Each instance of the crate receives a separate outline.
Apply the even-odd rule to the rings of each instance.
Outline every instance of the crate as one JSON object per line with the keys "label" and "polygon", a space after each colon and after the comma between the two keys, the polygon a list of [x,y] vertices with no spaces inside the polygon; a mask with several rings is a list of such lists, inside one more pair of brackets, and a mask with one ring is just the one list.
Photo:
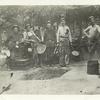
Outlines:
{"label": "crate", "polygon": [[91,75],[99,75],[99,64],[98,60],[90,60],[92,61],[88,61],[87,66],[87,73]]}

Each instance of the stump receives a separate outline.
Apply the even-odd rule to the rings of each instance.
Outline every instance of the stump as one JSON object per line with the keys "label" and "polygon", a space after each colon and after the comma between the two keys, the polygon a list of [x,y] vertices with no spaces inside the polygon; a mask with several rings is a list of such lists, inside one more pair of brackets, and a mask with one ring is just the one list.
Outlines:
{"label": "stump", "polygon": [[99,75],[99,64],[98,60],[90,60],[92,61],[88,61],[87,66],[87,73],[91,75]]}

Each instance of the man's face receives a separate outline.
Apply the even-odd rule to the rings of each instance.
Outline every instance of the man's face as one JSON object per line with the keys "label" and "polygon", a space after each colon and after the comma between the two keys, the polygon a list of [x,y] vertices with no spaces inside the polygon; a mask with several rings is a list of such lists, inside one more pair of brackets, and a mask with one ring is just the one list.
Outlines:
{"label": "man's face", "polygon": [[29,26],[27,26],[27,31],[30,31],[31,27]]}
{"label": "man's face", "polygon": [[34,30],[39,30],[39,27],[38,26],[34,26]]}
{"label": "man's face", "polygon": [[16,32],[17,34],[19,30],[16,26],[14,29],[15,34]]}
{"label": "man's face", "polygon": [[51,23],[48,23],[47,26],[47,28],[51,28]]}
{"label": "man's face", "polygon": [[94,18],[91,18],[90,20],[90,24],[94,25],[95,23],[95,22]]}
{"label": "man's face", "polygon": [[53,24],[55,28],[56,26],[57,28],[57,22],[56,22]]}
{"label": "man's face", "polygon": [[64,20],[61,22],[62,26],[64,26],[65,25],[65,21]]}

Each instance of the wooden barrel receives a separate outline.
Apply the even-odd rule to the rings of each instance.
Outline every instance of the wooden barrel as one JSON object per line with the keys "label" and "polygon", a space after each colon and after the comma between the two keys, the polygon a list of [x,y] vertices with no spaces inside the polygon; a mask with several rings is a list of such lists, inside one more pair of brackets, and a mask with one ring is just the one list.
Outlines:
{"label": "wooden barrel", "polygon": [[98,75],[99,73],[99,64],[98,60],[90,60],[92,61],[88,61],[87,66],[87,73],[93,75]]}
{"label": "wooden barrel", "polygon": [[25,67],[29,66],[33,64],[33,58],[32,60],[33,56],[33,53],[27,50],[30,50],[27,48],[31,48],[31,44],[29,43],[20,43],[18,46],[20,47],[16,48],[15,49],[15,50],[11,52],[11,55],[9,59],[8,60],[8,65],[9,65],[11,69],[21,67]]}
{"label": "wooden barrel", "polygon": [[7,56],[1,53],[0,54],[0,66],[2,66],[6,64],[6,62]]}

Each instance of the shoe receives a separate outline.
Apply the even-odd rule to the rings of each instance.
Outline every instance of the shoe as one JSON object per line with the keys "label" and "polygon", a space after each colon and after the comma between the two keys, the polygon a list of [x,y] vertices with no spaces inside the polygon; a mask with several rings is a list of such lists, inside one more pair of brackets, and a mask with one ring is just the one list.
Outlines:
{"label": "shoe", "polygon": [[62,67],[66,67],[66,65],[59,65]]}

